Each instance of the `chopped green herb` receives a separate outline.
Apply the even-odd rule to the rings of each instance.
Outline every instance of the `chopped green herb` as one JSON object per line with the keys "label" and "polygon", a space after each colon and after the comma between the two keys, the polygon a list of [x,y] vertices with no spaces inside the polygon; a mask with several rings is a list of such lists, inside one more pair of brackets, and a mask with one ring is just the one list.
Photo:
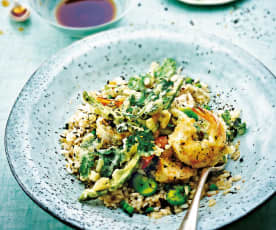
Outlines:
{"label": "chopped green herb", "polygon": [[133,108],[129,107],[131,108],[127,108],[126,112],[128,113],[132,113],[133,112]]}
{"label": "chopped green herb", "polygon": [[227,110],[226,109],[222,115],[221,115],[223,119],[227,125],[230,125],[231,119],[230,112]]}
{"label": "chopped green herb", "polygon": [[231,121],[231,116],[229,111],[227,110],[221,115],[226,124],[227,124],[228,128],[227,133],[226,131],[227,139],[229,142],[233,141],[235,137],[239,135],[240,136],[245,134],[246,132],[246,123],[242,123],[242,122],[241,118],[237,118],[233,121]]}
{"label": "chopped green herb", "polygon": [[237,133],[235,129],[231,129],[233,130],[227,130],[226,133],[227,141],[232,142],[237,135]]}
{"label": "chopped green herb", "polygon": [[93,135],[96,139],[96,129],[95,129],[91,131],[91,135],[92,133]]}
{"label": "chopped green herb", "polygon": [[170,87],[173,86],[173,82],[169,80],[167,81],[168,80],[164,80],[161,82],[162,86],[162,90],[166,90]]}
{"label": "chopped green herb", "polygon": [[202,86],[199,82],[195,84],[196,87],[201,88],[202,88]]}
{"label": "chopped green herb", "polygon": [[185,79],[185,83],[188,84],[192,84],[194,81],[195,80],[189,77],[188,77],[186,78]]}
{"label": "chopped green herb", "polygon": [[199,117],[198,119],[198,115],[191,109],[189,108],[185,108],[180,110],[185,113],[188,117],[193,118],[197,121],[198,121]]}
{"label": "chopped green herb", "polygon": [[237,127],[238,135],[240,136],[245,134],[246,132],[246,123],[242,123]]}
{"label": "chopped green herb", "polygon": [[211,111],[211,109],[210,105],[204,105],[203,108],[208,110]]}
{"label": "chopped green herb", "polygon": [[209,191],[214,191],[218,190],[218,186],[217,188],[216,184],[211,184],[209,187]]}
{"label": "chopped green herb", "polygon": [[237,135],[241,136],[241,135],[245,134],[246,130],[246,123],[242,123],[241,119],[239,118],[237,118],[234,122],[233,127],[234,125],[234,127],[237,131]]}
{"label": "chopped green herb", "polygon": [[94,102],[93,98],[88,95],[87,91],[84,91],[83,93],[83,97],[84,101],[89,102],[87,103],[93,104]]}
{"label": "chopped green herb", "polygon": [[134,95],[131,95],[129,98],[130,105],[133,106],[136,104],[136,100]]}
{"label": "chopped green herb", "polygon": [[148,129],[145,129],[145,131],[137,131],[135,134],[128,137],[126,143],[127,147],[127,151],[129,151],[131,147],[137,143],[138,143],[138,151],[141,152],[150,152],[153,150],[154,144],[154,139],[152,131]]}
{"label": "chopped green herb", "polygon": [[137,102],[136,103],[137,106],[142,107],[145,105],[146,95],[144,91],[141,96]]}
{"label": "chopped green herb", "polygon": [[127,148],[128,153],[129,152],[132,146],[136,144],[136,136],[132,135],[128,137],[127,138],[126,144]]}
{"label": "chopped green herb", "polygon": [[154,208],[152,207],[147,207],[145,211],[146,214],[150,213],[154,211]]}
{"label": "chopped green herb", "polygon": [[144,84],[144,79],[147,77],[145,76],[140,76],[140,78],[138,82],[138,87],[137,91],[142,91],[146,89],[144,88],[146,88]]}
{"label": "chopped green herb", "polygon": [[169,96],[167,96],[168,98],[167,102],[164,103],[164,109],[169,109],[174,99],[177,95],[178,93],[181,89],[181,87],[183,83],[183,79],[179,79],[176,83],[175,85],[174,83],[173,92],[175,93]]}
{"label": "chopped green herb", "polygon": [[134,208],[130,205],[124,200],[123,199],[120,203],[120,206],[122,210],[130,216],[132,216],[134,212]]}
{"label": "chopped green herb", "polygon": [[138,150],[144,152],[148,152],[152,151],[154,146],[153,141],[154,143],[154,138],[152,132],[153,131],[147,130],[146,130],[142,132],[138,132],[137,138],[138,138],[139,145],[138,146]]}

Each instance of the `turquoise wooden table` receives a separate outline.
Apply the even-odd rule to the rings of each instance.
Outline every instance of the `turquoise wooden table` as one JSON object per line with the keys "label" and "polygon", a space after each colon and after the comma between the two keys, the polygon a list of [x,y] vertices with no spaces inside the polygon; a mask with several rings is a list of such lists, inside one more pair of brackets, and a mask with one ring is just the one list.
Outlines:
{"label": "turquoise wooden table", "polygon": [[[42,210],[25,195],[11,174],[6,158],[3,144],[5,124],[10,110],[20,90],[29,77],[42,62],[60,49],[69,45],[75,40],[56,30],[33,14],[30,21],[24,24],[15,23],[9,20],[8,13],[9,7],[4,7],[0,3],[0,124],[0,186],[0,229],[69,229],[69,228]],[[138,24],[163,24],[173,27],[177,26],[181,28],[192,27],[215,34],[229,40],[243,48],[259,59],[276,75],[276,0],[245,0],[225,6],[208,8],[187,6],[174,0],[136,0],[135,7],[116,27],[125,26],[134,26]],[[275,196],[245,217],[227,227],[229,229],[275,229],[276,224],[275,219],[276,201]]]}

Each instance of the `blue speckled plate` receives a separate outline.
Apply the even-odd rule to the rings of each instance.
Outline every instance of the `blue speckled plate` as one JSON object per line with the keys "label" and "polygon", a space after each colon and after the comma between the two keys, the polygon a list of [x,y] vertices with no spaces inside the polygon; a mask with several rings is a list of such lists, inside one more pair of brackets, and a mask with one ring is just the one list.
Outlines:
{"label": "blue speckled plate", "polygon": [[242,116],[247,122],[249,129],[247,134],[241,138],[241,154],[243,162],[230,162],[226,169],[233,171],[233,175],[241,174],[245,182],[236,182],[241,188],[238,193],[216,196],[217,204],[212,208],[207,207],[208,198],[202,199],[199,222],[199,229],[214,229],[227,224],[241,217],[263,202],[275,192],[276,158],[276,143],[274,139],[276,134],[276,79],[265,66],[241,49],[227,42],[212,35],[207,35],[198,31],[188,30],[180,32],[164,29],[123,28],[92,36],[75,43],[47,61],[34,73],[19,95],[8,120],[6,130],[5,143],[7,155],[13,174],[24,191],[41,207],[61,220],[73,226],[90,229],[169,229],[177,229],[180,223],[184,213],[156,220],[140,215],[135,215],[132,219],[119,210],[111,210],[104,207],[99,202],[79,203],[77,199],[84,186],[65,170],[65,160],[59,152],[59,134],[64,123],[74,111],[77,105],[81,103],[80,93],[84,90],[92,90],[101,88],[107,80],[115,76],[123,75],[127,77],[147,70],[149,65],[153,61],[160,61],[167,57],[175,58],[184,68],[184,72],[193,77],[198,78],[209,84],[214,94],[221,93],[221,102],[231,104],[243,110]]}

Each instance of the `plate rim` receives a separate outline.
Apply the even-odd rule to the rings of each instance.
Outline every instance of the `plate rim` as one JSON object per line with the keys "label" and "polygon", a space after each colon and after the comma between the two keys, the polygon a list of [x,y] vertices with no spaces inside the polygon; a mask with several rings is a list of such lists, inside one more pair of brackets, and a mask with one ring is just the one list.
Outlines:
{"label": "plate rim", "polygon": [[[25,89],[28,85],[35,77],[37,72],[43,67],[48,65],[51,60],[61,55],[68,50],[72,49],[72,47],[77,46],[81,44],[91,40],[92,44],[100,38],[106,34],[121,33],[134,33],[143,31],[147,31],[153,29],[160,31],[170,33],[168,32],[177,31],[177,28],[171,29],[165,26],[159,27],[154,27],[150,26],[146,27],[138,26],[134,27],[128,26],[118,28],[100,32],[95,35],[91,35],[79,40],[74,42],[68,46],[63,48],[42,62],[37,68],[30,76],[24,85],[21,89],[12,106],[10,110],[8,118],[6,122],[5,128],[4,141],[4,147],[6,155],[7,160],[12,174],[21,188],[24,192],[32,201],[49,214],[54,217],[58,220],[67,225],[74,228],[85,229],[83,224],[82,226],[79,222],[76,222],[72,219],[69,220],[58,214],[50,209],[33,194],[26,187],[19,177],[13,164],[8,149],[8,141],[7,137],[8,133],[8,129],[11,122],[11,117],[14,110],[21,96]],[[224,43],[242,51],[242,52],[253,61],[257,63],[266,71],[276,80],[276,75],[261,61],[256,57],[243,48],[228,40],[214,34],[208,33],[201,30],[188,28],[187,31],[199,32],[207,37],[211,36],[218,40],[222,41]],[[227,221],[216,228],[220,228],[228,225],[247,215],[257,209],[261,205],[266,202],[269,198],[273,196],[276,192],[272,190],[263,197],[262,201],[257,204],[253,204],[254,207],[246,211],[240,215]],[[109,36],[108,39],[105,39],[105,43],[112,40],[111,36]]]}

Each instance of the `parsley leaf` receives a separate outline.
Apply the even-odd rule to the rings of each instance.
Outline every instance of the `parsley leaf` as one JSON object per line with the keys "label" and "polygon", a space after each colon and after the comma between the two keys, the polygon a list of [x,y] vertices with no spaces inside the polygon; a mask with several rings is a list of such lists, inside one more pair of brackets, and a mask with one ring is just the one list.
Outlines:
{"label": "parsley leaf", "polygon": [[170,87],[173,86],[173,81],[162,80],[161,85],[162,83],[162,91],[165,90],[166,90]]}
{"label": "parsley leaf", "polygon": [[127,151],[129,151],[131,147],[137,143],[138,143],[138,152],[143,153],[143,152],[147,152],[147,153],[153,150],[154,144],[154,139],[152,131],[148,129],[145,129],[145,131],[138,131],[132,135],[128,137],[126,143],[127,147]]}
{"label": "parsley leaf", "polygon": [[221,115],[223,119],[227,125],[230,125],[231,121],[231,116],[229,111],[227,110],[226,109],[222,115]]}
{"label": "parsley leaf", "polygon": [[136,136],[134,135],[132,135],[128,137],[127,138],[126,144],[127,148],[128,153],[129,152],[132,146],[136,144]]}
{"label": "parsley leaf", "polygon": [[129,98],[130,105],[133,106],[136,104],[136,100],[134,95],[131,95]]}
{"label": "parsley leaf", "polygon": [[226,124],[228,128],[227,133],[227,139],[230,143],[231,142],[233,141],[235,137],[240,136],[245,134],[247,129],[246,124],[245,122],[242,122],[241,118],[237,118],[233,121],[231,121],[231,116],[229,111],[228,110],[224,110],[226,111],[221,115]]}

